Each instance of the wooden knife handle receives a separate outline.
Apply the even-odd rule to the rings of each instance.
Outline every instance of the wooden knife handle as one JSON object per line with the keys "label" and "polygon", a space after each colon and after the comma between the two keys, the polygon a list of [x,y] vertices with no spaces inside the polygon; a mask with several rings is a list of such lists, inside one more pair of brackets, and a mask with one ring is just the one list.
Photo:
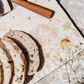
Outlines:
{"label": "wooden knife handle", "polygon": [[49,19],[49,17],[50,19],[53,13],[53,11],[46,8],[42,7],[30,2],[23,0],[9,0],[15,3],[28,9],[32,11],[45,17]]}

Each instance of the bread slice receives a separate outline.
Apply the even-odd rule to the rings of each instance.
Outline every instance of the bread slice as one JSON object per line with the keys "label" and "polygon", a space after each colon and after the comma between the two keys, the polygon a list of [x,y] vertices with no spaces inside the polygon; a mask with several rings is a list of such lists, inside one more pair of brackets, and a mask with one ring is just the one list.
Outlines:
{"label": "bread slice", "polygon": [[[2,63],[3,66],[3,70],[5,72],[1,73],[2,76],[1,77],[2,77],[2,79],[1,80],[3,79],[3,84],[10,84],[13,75],[13,62],[12,59],[4,44],[0,42],[0,61],[2,62],[0,64]],[[1,72],[2,72],[2,66],[0,65],[1,68]],[[4,79],[3,79],[3,76],[4,76]],[[4,75],[3,74],[4,74]],[[1,83],[0,83],[1,84]]]}
{"label": "bread slice", "polygon": [[3,67],[1,61],[0,62],[0,84],[4,83],[3,82]]}
{"label": "bread slice", "polygon": [[[10,84],[23,84],[25,79],[26,73],[26,61],[24,56],[21,50],[17,45],[15,42],[10,39],[5,37],[6,38],[2,38],[1,41],[6,47],[7,49],[10,53],[14,63],[14,75],[12,81],[12,83]],[[5,83],[8,84],[10,83]],[[9,74],[9,73],[8,72],[8,74]]]}
{"label": "bread slice", "polygon": [[[34,40],[27,34],[21,31],[15,30],[15,31],[9,31],[8,33],[3,36],[11,38],[13,40],[18,44],[23,51],[23,52],[25,52],[25,50],[26,50],[26,53],[29,54],[29,60],[31,61],[29,62],[30,64],[29,64],[29,71],[28,71],[28,75],[33,75],[36,72],[39,66],[40,63],[39,62],[40,62],[40,59],[39,59],[39,51],[37,46]],[[24,46],[24,49],[22,49],[22,46]],[[28,56],[28,55],[25,55]],[[22,44],[20,45],[20,44]],[[26,49],[24,50],[24,49]],[[27,58],[27,57],[26,57]]]}

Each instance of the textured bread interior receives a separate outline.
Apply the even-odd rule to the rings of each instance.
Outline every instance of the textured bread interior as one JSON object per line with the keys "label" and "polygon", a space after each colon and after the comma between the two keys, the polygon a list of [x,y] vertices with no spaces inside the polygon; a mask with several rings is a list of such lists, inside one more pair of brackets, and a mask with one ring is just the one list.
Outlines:
{"label": "textured bread interior", "polygon": [[[3,65],[3,73],[4,75],[3,84],[10,84],[10,80],[11,82],[13,67],[12,69],[13,65],[12,62],[13,64],[11,57],[10,58],[10,54],[9,56],[8,53],[6,52],[8,52],[3,44],[0,42],[0,59]],[[12,63],[10,63],[11,61]]]}
{"label": "textured bread interior", "polygon": [[16,43],[11,40],[12,39],[6,38],[2,38],[1,41],[3,42],[7,49],[10,53],[14,63],[14,74],[12,82],[12,84],[23,84],[24,83],[26,70],[25,66],[26,66],[24,62],[25,60],[26,59],[22,58],[22,52],[16,44]]}

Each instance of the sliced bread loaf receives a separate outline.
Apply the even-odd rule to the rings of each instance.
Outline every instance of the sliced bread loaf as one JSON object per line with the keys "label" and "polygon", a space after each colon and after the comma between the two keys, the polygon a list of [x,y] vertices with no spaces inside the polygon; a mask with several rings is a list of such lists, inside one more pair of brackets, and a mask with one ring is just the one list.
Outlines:
{"label": "sliced bread loaf", "polygon": [[[3,84],[10,84],[13,75],[13,62],[11,57],[4,44],[0,42],[0,61],[2,62],[0,64],[2,63],[3,66],[3,74],[1,73],[2,78],[4,76],[4,78],[3,78]],[[0,65],[1,68],[1,72],[2,72],[2,66]],[[3,75],[3,74],[5,74]],[[2,79],[1,80],[2,80]],[[1,84],[1,83],[0,84]]]}
{"label": "sliced bread loaf", "polygon": [[0,84],[4,83],[3,82],[3,67],[1,61],[0,62]]}
{"label": "sliced bread loaf", "polygon": [[[9,31],[6,35],[5,33],[4,37],[8,37],[12,39],[12,40],[16,42],[23,51],[24,54],[26,50],[27,55],[25,56],[28,56],[29,53],[29,61],[30,59],[29,64],[30,62],[29,67],[28,75],[32,75],[36,72],[38,68],[40,63],[39,62],[40,58],[39,60],[39,51],[37,46],[34,40],[27,34],[21,31],[16,30],[14,31]],[[22,48],[23,45],[24,48]],[[28,57],[26,57],[26,58],[27,58]]]}
{"label": "sliced bread loaf", "polygon": [[[6,47],[7,49],[10,53],[13,60],[14,66],[14,75],[12,81],[12,83],[11,84],[23,84],[25,79],[26,73],[26,61],[24,56],[21,50],[17,45],[15,42],[10,39],[5,37],[6,38],[2,38],[1,41]],[[9,84],[10,83],[7,83],[5,84]],[[9,71],[8,75],[10,73]]]}

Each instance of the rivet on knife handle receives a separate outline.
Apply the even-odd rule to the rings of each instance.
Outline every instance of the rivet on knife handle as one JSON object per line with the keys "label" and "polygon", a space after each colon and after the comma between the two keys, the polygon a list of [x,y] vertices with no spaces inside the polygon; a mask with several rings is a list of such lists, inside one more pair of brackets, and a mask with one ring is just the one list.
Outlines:
{"label": "rivet on knife handle", "polygon": [[43,7],[39,6],[28,1],[20,0],[9,0],[15,3],[28,9],[36,13],[49,19],[50,18],[51,18],[54,13],[53,11]]}

